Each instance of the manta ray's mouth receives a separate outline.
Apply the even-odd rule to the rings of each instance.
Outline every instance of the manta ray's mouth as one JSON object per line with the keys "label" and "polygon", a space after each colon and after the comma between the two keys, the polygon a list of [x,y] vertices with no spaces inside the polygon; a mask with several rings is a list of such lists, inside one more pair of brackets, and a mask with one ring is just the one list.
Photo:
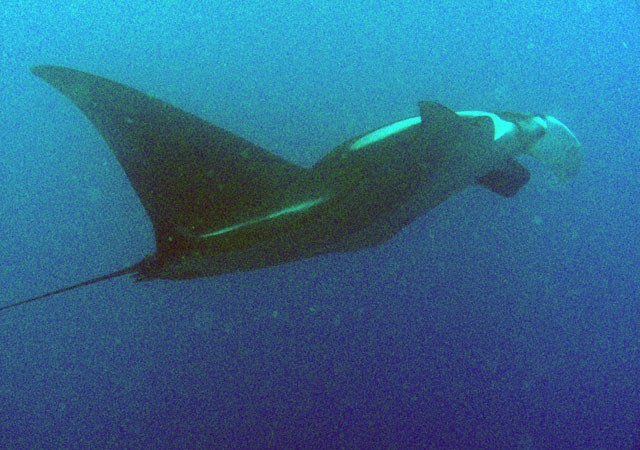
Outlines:
{"label": "manta ray's mouth", "polygon": [[559,181],[566,182],[570,179],[576,176],[582,163],[583,155],[582,145],[572,131],[561,121],[551,115],[544,116],[545,128],[543,136],[530,148],[528,153],[542,162],[555,174]]}

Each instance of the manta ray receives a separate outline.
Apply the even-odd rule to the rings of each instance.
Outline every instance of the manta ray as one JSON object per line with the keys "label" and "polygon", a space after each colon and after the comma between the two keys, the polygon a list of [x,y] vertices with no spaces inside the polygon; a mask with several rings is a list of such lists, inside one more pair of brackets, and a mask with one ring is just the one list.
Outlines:
{"label": "manta ray", "polygon": [[469,186],[480,185],[504,197],[512,197],[531,179],[528,169],[515,158],[522,153],[540,159],[562,182],[575,176],[581,163],[582,148],[578,140],[564,124],[551,115],[507,112],[454,111],[434,101],[419,102],[419,115],[391,123],[344,142],[308,169],[294,164],[234,134],[152,96],[106,78],[64,67],[46,65],[33,67],[32,72],[61,92],[85,114],[109,145],[140,200],[152,224],[155,237],[156,251],[137,263],[121,270],[0,307],[0,311],[105,280],[132,273],[137,281],[160,279],[182,280],[264,268],[329,253],[355,251],[377,245],[392,238],[405,226]]}

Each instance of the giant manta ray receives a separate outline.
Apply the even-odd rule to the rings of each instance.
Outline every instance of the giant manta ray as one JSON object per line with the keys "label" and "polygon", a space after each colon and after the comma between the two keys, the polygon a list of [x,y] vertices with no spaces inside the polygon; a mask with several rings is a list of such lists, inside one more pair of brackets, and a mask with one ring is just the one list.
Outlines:
{"label": "giant manta ray", "polygon": [[300,167],[200,118],[132,88],[92,74],[58,66],[37,66],[31,70],[71,100],[99,131],[116,156],[152,222],[157,252],[122,270],[0,307],[0,311],[90,284],[132,273],[137,280],[166,279],[186,279],[263,268],[332,252],[352,251],[374,246],[388,240],[409,223],[470,185],[481,185],[505,197],[511,197],[529,181],[529,171],[514,158],[521,153],[539,158],[563,181],[575,175],[581,163],[581,147],[574,134],[553,116],[500,112],[468,111],[455,112],[435,102],[419,102],[420,115],[389,124],[343,143],[310,168]]}

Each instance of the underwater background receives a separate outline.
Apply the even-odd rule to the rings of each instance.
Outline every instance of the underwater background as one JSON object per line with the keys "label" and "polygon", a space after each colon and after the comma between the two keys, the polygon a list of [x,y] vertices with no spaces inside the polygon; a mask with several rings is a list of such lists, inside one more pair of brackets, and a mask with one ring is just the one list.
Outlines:
{"label": "underwater background", "polygon": [[196,114],[306,167],[343,141],[378,126],[416,114],[419,100],[436,100],[452,108],[544,112],[562,119],[584,144],[585,158],[579,177],[562,186],[536,160],[524,159],[533,179],[514,199],[505,199],[479,187],[471,187],[412,224],[383,246],[357,253],[330,255],[264,270],[181,282],[134,283],[125,276],[0,314],[0,449],[168,448],[297,449],[640,449],[640,219],[638,150],[640,146],[640,9],[636,2],[595,0],[566,1],[300,1],[46,1],[5,0],[0,8],[0,265],[1,305],[126,267],[154,250],[152,228],[140,203],[103,139],[72,103],[28,71],[35,64],[58,64],[92,72],[138,88]]}

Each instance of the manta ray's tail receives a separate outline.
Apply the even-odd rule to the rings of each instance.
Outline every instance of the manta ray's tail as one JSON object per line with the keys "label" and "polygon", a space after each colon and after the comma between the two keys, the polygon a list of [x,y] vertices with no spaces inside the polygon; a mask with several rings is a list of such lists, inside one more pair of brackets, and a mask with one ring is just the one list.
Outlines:
{"label": "manta ray's tail", "polygon": [[37,296],[6,305],[0,307],[0,312],[28,303],[36,301],[55,295],[89,285],[128,274],[137,273],[141,263],[139,263],[132,266],[101,276],[53,291],[48,292]]}
{"label": "manta ray's tail", "polygon": [[545,135],[539,140],[529,149],[528,153],[546,165],[558,178],[561,182],[565,182],[574,177],[577,173],[581,165],[583,152],[582,151],[582,146],[570,129],[555,117],[547,115],[544,118],[546,125]]}

